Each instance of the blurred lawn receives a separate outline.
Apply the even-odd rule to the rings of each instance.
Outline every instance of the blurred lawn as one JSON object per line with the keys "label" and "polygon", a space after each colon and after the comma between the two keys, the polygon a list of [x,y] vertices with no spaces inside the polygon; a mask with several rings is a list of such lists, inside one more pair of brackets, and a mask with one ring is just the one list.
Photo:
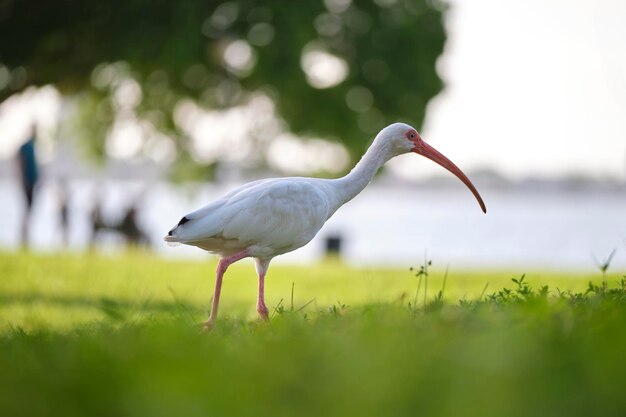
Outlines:
{"label": "blurred lawn", "polygon": [[[504,287],[516,288],[510,279],[516,272],[449,272],[445,303],[433,302],[433,295],[442,287],[442,271],[434,269],[429,282],[429,308],[409,309],[418,280],[407,270],[353,269],[330,262],[313,267],[274,266],[268,279],[268,305],[276,306],[281,299],[289,311],[291,286],[295,282],[295,307],[315,298],[316,302],[301,312],[278,312],[268,326],[253,319],[256,280],[251,262],[233,266],[224,282],[222,317],[212,333],[199,333],[198,323],[204,320],[213,282],[214,262],[171,262],[136,252],[119,257],[88,255],[36,255],[0,254],[0,416],[325,416],[591,416],[623,416],[626,410],[626,289],[558,298],[555,287],[577,291],[587,289],[589,276],[526,274],[532,284],[549,284],[553,291],[548,297],[539,292],[506,292],[486,302],[475,301],[488,281],[490,294]],[[618,275],[613,275],[608,282],[615,288]],[[457,303],[465,294],[467,303]]]}
{"label": "blurred lawn", "polygon": [[[25,330],[70,330],[78,325],[100,321],[140,321],[147,318],[161,318],[181,313],[198,323],[206,319],[213,290],[216,265],[215,258],[205,261],[170,261],[146,253],[132,252],[112,257],[88,253],[43,255],[23,253],[0,253],[0,332],[15,326]],[[294,307],[298,308],[313,300],[304,311],[315,311],[339,303],[351,306],[414,300],[418,280],[408,268],[392,269],[352,268],[339,262],[327,261],[314,266],[299,266],[271,265],[266,285],[266,303],[271,310],[281,302],[284,307],[291,308],[291,289],[294,284]],[[473,299],[478,297],[488,284],[487,293],[510,284],[512,278],[525,273],[532,283],[579,291],[585,288],[590,279],[599,279],[599,274],[563,274],[526,271],[456,271],[450,268],[444,294],[447,299],[455,302],[462,298]],[[255,309],[257,284],[253,263],[249,258],[231,266],[224,279],[219,316],[253,319],[256,315]],[[444,273],[435,263],[430,271],[427,293],[430,299],[442,288]],[[416,260],[413,266],[417,271],[424,260]],[[423,301],[424,289],[423,285],[419,299]],[[613,274],[614,281],[620,274]]]}

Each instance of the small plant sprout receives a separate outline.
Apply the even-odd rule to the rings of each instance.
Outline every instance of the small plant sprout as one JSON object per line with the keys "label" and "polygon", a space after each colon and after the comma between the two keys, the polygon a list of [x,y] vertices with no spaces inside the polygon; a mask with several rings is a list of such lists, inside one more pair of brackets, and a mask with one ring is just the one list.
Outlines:
{"label": "small plant sprout", "polygon": [[435,297],[435,301],[440,303],[443,302],[443,299],[445,291],[446,285],[449,269],[449,265],[447,265],[446,268],[444,275],[442,286],[441,290],[437,293]]}
{"label": "small plant sprout", "polygon": [[273,309],[272,317],[277,314],[282,315],[286,313],[297,313],[301,311],[315,301],[315,298],[310,300],[303,305],[298,308],[295,308],[294,299],[295,288],[295,284],[296,283],[292,282],[290,297],[290,306],[288,310],[283,306],[284,297],[279,302]]}
{"label": "small plant sprout", "polygon": [[[427,260],[426,254],[424,258],[424,263],[420,266],[419,270],[414,274],[418,279],[418,284],[417,286],[413,304],[413,309],[416,310],[417,308],[417,304],[418,296],[420,291],[422,280],[424,280],[424,300],[423,305],[426,306],[427,288],[427,280],[429,273],[428,267],[432,265],[432,260]],[[414,267],[410,267],[410,271],[414,271]]]}
{"label": "small plant sprout", "polygon": [[339,301],[337,301],[337,303],[333,305],[329,308],[329,311],[332,315],[337,316],[344,315],[349,306]]}
{"label": "small plant sprout", "polygon": [[594,261],[599,270],[601,271],[603,279],[603,283],[602,284],[605,290],[607,287],[607,271],[610,266],[611,263],[613,258],[616,253],[617,249],[613,249],[606,259],[602,262],[601,263],[597,261],[594,256]]}
{"label": "small plant sprout", "polygon": [[489,285],[489,283],[487,282],[484,287],[479,297],[479,299],[481,302],[484,298],[486,292]]}
{"label": "small plant sprout", "polygon": [[282,305],[284,300],[282,297],[279,302],[277,304],[273,309],[272,318],[277,314],[281,315],[285,313],[286,311],[283,305]]}
{"label": "small plant sprout", "polygon": [[516,290],[517,294],[523,297],[525,297],[532,293],[532,292],[528,284],[524,280],[526,276],[526,274],[522,274],[520,278],[519,279],[513,278],[512,277],[512,282],[516,283],[518,287]]}

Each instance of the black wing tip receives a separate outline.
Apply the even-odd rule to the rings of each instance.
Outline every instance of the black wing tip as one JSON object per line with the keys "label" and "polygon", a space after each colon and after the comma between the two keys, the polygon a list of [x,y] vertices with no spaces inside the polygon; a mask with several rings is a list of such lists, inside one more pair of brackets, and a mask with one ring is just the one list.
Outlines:
{"label": "black wing tip", "polygon": [[182,217],[178,224],[178,226],[182,225],[188,222],[190,220],[186,217]]}

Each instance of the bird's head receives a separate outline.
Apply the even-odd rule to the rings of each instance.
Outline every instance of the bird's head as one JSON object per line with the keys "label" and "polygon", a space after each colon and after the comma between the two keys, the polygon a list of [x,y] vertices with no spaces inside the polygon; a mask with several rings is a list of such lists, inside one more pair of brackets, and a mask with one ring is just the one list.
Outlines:
{"label": "bird's head", "polygon": [[391,152],[393,156],[412,152],[428,158],[446,169],[459,178],[470,190],[477,200],[483,212],[486,213],[486,207],[480,195],[468,177],[452,162],[446,157],[424,141],[418,132],[412,126],[402,123],[394,123],[384,128],[377,136],[375,141],[380,143]]}

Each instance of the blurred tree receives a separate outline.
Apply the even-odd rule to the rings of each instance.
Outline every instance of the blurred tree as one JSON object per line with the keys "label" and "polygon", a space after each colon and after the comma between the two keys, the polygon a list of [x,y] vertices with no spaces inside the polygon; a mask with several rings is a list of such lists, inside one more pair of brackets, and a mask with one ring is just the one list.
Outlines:
{"label": "blurred tree", "polygon": [[175,139],[179,164],[193,164],[185,134],[174,116],[176,107],[185,97],[208,109],[222,109],[245,103],[253,92],[263,92],[274,101],[278,113],[292,132],[300,135],[319,136],[344,143],[354,160],[364,150],[371,135],[387,123],[401,120],[421,127],[427,102],[441,90],[442,83],[435,70],[435,64],[444,47],[445,35],[442,19],[443,4],[436,0],[319,0],[307,1],[279,0],[267,1],[245,0],[221,1],[117,0],[0,0],[0,101],[30,85],[54,84],[63,93],[79,97],[79,109],[90,135],[91,149],[103,154],[105,138],[119,113],[130,108],[144,122]]}

